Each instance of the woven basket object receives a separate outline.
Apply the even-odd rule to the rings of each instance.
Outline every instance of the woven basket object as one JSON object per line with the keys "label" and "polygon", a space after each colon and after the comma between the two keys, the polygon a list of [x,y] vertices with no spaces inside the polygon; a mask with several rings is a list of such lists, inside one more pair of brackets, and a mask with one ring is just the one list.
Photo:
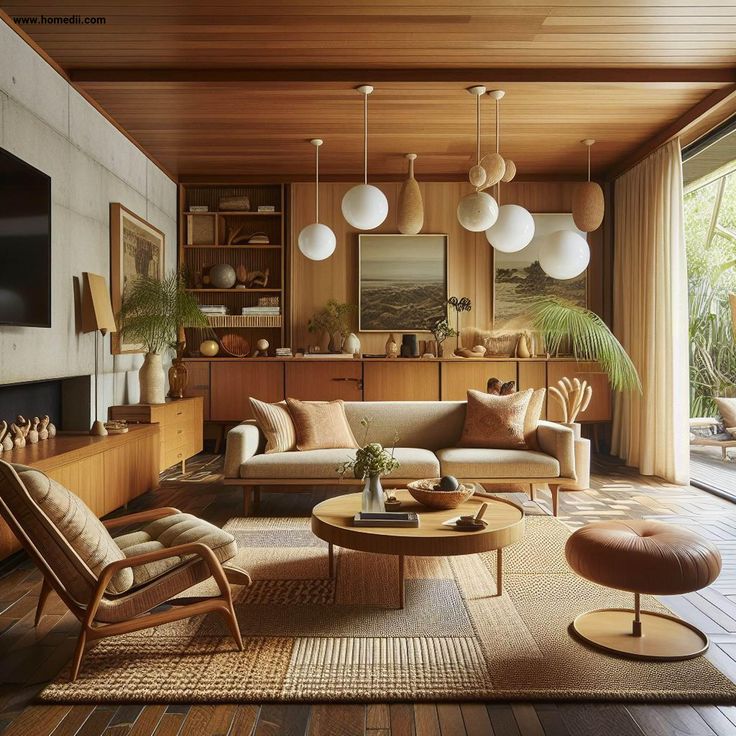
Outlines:
{"label": "woven basket object", "polygon": [[444,491],[434,490],[434,487],[439,484],[441,478],[432,478],[413,481],[406,486],[413,498],[420,503],[430,508],[439,509],[453,509],[457,507],[473,495],[474,491],[473,487],[467,487],[462,484],[455,491]]}

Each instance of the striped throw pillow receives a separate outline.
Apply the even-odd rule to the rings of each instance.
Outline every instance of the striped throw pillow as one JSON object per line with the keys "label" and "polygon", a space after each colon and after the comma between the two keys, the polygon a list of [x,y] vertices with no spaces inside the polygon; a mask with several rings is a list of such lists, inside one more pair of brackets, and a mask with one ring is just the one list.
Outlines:
{"label": "striped throw pillow", "polygon": [[265,450],[266,454],[291,451],[296,450],[296,433],[293,421],[284,401],[272,404],[249,398],[251,407],[258,426],[265,436],[267,441]]}

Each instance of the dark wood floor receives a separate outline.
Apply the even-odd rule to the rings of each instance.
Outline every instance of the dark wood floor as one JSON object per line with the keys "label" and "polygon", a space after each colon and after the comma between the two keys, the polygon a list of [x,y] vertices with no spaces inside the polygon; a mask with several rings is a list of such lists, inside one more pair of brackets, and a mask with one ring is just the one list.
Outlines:
{"label": "dark wood floor", "polygon": [[[332,735],[409,736],[620,736],[692,736],[736,735],[736,707],[708,705],[572,704],[519,704],[265,705],[236,705],[187,706],[159,704],[146,706],[33,706],[34,696],[68,663],[78,629],[78,624],[54,595],[37,630],[33,628],[33,616],[41,579],[29,561],[22,561],[0,578],[0,732],[5,736],[147,736],[202,736],[206,734],[270,736]],[[696,528],[718,544],[724,557],[723,574],[711,588],[691,595],[665,599],[668,605],[711,635],[712,646],[708,656],[736,681],[736,505],[693,488],[682,488],[644,478],[611,464],[599,465],[590,492],[562,495],[561,518],[572,527],[601,518],[660,518]],[[138,499],[129,511],[156,506],[175,506],[221,524],[240,513],[240,496],[217,484],[218,459],[205,460],[188,480],[172,476],[157,490]],[[260,514],[266,515],[306,515],[321,493],[295,495],[265,494]],[[547,508],[547,494],[541,494],[540,504]]]}

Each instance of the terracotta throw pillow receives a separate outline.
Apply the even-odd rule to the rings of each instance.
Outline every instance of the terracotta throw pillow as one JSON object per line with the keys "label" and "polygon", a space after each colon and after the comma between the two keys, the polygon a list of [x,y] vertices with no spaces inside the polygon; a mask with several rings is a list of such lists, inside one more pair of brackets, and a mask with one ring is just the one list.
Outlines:
{"label": "terracotta throw pillow", "polygon": [[467,390],[467,412],[459,446],[498,449],[527,449],[525,437],[525,422],[530,401],[534,390],[530,389],[503,396],[487,394],[477,390]]}
{"label": "terracotta throw pillow", "polygon": [[266,454],[291,451],[296,450],[296,432],[294,423],[284,401],[272,404],[249,398],[250,405],[259,428],[263,433],[267,441],[265,450]]}
{"label": "terracotta throw pillow", "polygon": [[358,446],[346,417],[343,400],[338,400],[326,402],[310,401],[301,401],[287,397],[286,402],[296,430],[297,449],[301,451],[321,449],[350,448],[357,448]]}

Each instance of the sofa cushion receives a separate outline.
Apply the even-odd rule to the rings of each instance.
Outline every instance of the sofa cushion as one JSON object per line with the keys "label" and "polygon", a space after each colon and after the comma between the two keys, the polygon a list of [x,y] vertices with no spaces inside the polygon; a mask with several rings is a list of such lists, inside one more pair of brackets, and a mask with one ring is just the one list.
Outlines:
{"label": "sofa cushion", "polygon": [[259,428],[266,438],[265,452],[268,454],[278,452],[292,451],[296,449],[296,430],[290,413],[284,401],[272,404],[266,403],[250,397],[249,402]]}
{"label": "sofa cushion", "polygon": [[287,397],[286,402],[296,430],[297,449],[301,451],[324,449],[357,448],[358,446],[345,414],[344,404],[343,400],[327,401],[302,401]]}
{"label": "sofa cushion", "polygon": [[[115,542],[127,558],[187,543],[201,543],[211,548],[219,561],[224,562],[235,556],[237,549],[235,538],[230,534],[208,522],[189,514],[180,513],[170,515],[154,521],[139,530],[115,538]],[[144,584],[181,564],[186,558],[176,556],[133,567],[133,588]]]}
{"label": "sofa cushion", "polygon": [[468,447],[510,449],[526,449],[525,422],[530,401],[534,392],[530,389],[503,396],[490,394],[470,389],[467,393],[468,400],[466,417],[462,435],[458,444],[461,447]]}
{"label": "sofa cushion", "polygon": [[[246,479],[324,479],[335,478],[335,484],[339,483],[338,466],[355,457],[355,452],[348,449],[324,449],[296,452],[255,455],[242,464],[240,470],[240,477]],[[417,448],[396,447],[394,453],[401,467],[393,473],[394,477],[411,478],[437,477],[440,470],[440,464],[435,454],[428,450]],[[390,481],[391,475],[385,480]]]}
{"label": "sofa cushion", "polygon": [[559,463],[554,457],[538,451],[522,450],[471,448],[447,448],[437,451],[442,475],[453,475],[459,478],[486,478],[490,479],[559,477],[560,473]]}

